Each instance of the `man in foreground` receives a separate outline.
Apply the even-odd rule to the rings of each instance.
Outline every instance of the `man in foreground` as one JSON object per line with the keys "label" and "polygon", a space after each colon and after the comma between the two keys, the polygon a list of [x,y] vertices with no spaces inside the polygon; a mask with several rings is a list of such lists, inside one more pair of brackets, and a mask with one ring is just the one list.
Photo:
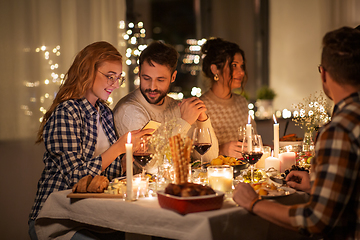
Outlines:
{"label": "man in foreground", "polygon": [[274,202],[259,199],[259,197],[249,184],[241,183],[236,186],[233,195],[233,200],[241,206],[267,220],[281,226],[295,230],[308,235],[319,234],[325,239],[360,239],[360,116],[360,30],[344,27],[326,34],[323,39],[322,61],[319,67],[324,92],[335,104],[331,122],[320,131],[315,148],[315,156],[311,168],[311,180],[307,173],[293,171],[288,175],[286,180],[291,180],[292,177],[297,176],[301,178],[301,183],[288,182],[289,186],[308,192],[311,196],[307,203],[299,205],[287,206]]}
{"label": "man in foreground", "polygon": [[[118,134],[125,133],[130,129],[142,129],[150,119],[161,123],[165,123],[175,119],[181,133],[192,137],[194,127],[205,127],[209,128],[212,139],[212,146],[204,156],[204,161],[209,161],[218,156],[218,143],[209,118],[205,112],[207,110],[205,105],[199,98],[193,97],[179,101],[167,96],[170,89],[170,84],[175,81],[177,72],[176,69],[178,57],[177,51],[173,47],[155,40],[141,54],[139,60],[139,69],[140,87],[127,95],[118,102],[114,109],[114,114],[115,124]],[[199,155],[195,157],[199,160]]]}

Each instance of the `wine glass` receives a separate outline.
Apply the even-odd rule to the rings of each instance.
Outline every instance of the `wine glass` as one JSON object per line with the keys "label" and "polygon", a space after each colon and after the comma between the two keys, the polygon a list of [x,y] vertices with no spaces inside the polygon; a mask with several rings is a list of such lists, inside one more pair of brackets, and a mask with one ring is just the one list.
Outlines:
{"label": "wine glass", "polygon": [[243,141],[243,139],[246,134],[246,130],[245,125],[241,125],[238,129],[238,141],[242,143]]}
{"label": "wine glass", "polygon": [[201,166],[203,166],[203,155],[209,150],[212,145],[211,135],[210,132],[209,128],[195,128],[193,134],[193,142],[194,148],[201,156]]}
{"label": "wine glass", "polygon": [[151,161],[152,157],[152,153],[149,149],[149,146],[148,139],[145,135],[144,137],[142,137],[140,141],[140,145],[138,149],[133,153],[133,155],[136,165],[142,168],[142,175],[145,176],[145,166]]}
{"label": "wine glass", "polygon": [[[242,143],[245,135],[246,135],[246,125],[241,125],[238,129],[238,141]],[[255,133],[255,131],[253,127],[251,127],[251,134],[254,135]]]}
{"label": "wine glass", "polygon": [[249,136],[247,135],[246,134],[243,138],[242,153],[244,160],[245,160],[250,164],[251,178],[250,177],[251,182],[254,182],[254,167],[255,163],[257,163],[262,156],[264,151],[263,146],[262,140],[260,135],[253,134]]}

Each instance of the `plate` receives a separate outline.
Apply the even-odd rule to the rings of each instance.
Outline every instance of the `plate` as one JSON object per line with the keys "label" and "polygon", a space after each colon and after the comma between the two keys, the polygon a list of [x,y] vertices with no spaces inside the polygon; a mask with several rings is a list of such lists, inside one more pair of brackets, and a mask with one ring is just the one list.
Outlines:
{"label": "plate", "polygon": [[302,145],[303,141],[279,141],[279,147],[282,147],[290,145]]}
{"label": "plate", "polygon": [[[280,187],[276,190],[272,190],[266,189],[267,190],[269,194],[267,195],[263,195],[260,197],[265,198],[273,198],[287,196],[292,194],[296,192],[296,190],[292,188],[286,187]],[[258,190],[257,191],[258,193]]]}
{"label": "plate", "polygon": [[174,211],[183,215],[190,213],[206,211],[212,210],[216,210],[221,208],[224,200],[224,193],[220,191],[215,190],[216,194],[206,195],[202,196],[186,197],[180,197],[167,194],[162,190],[157,191],[158,199],[159,204],[162,208]]}

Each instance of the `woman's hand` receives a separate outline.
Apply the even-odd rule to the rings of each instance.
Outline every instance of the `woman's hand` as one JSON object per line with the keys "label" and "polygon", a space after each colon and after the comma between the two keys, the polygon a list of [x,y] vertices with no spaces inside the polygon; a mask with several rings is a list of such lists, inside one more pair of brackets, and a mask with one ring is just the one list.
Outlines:
{"label": "woman's hand", "polygon": [[219,154],[222,155],[237,158],[242,158],[241,149],[241,143],[237,141],[231,141],[233,142],[228,142],[223,144],[219,146]]}
{"label": "woman's hand", "polygon": [[[287,185],[298,190],[304,191],[305,192],[310,193],[311,187],[309,174],[305,171],[292,171],[286,176]],[[292,181],[295,179],[299,179],[301,181],[299,182]]]}
{"label": "woman's hand", "polygon": [[[151,135],[151,133],[155,130],[153,129],[146,129],[142,130],[135,130],[130,132],[131,134],[131,142],[133,145],[133,153],[137,149],[139,148],[141,140],[142,137],[146,135]],[[119,155],[123,153],[125,153],[126,149],[125,150],[125,145],[127,142],[128,133],[127,133],[123,135],[118,139],[117,143],[121,152],[120,153]]]}
{"label": "woman's hand", "polygon": [[239,206],[243,207],[249,211],[250,211],[251,203],[255,198],[258,198],[258,195],[252,187],[247,183],[246,183],[241,182],[237,184],[234,191],[233,192],[233,199]]}

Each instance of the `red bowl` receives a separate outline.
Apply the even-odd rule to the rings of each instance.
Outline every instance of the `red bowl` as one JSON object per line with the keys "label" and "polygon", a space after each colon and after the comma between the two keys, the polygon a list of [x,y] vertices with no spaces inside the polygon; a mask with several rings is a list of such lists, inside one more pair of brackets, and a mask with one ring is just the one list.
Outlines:
{"label": "red bowl", "polygon": [[220,209],[222,206],[224,199],[224,193],[219,191],[214,191],[217,193],[215,194],[201,196],[189,197],[179,197],[164,193],[164,190],[162,190],[157,192],[159,205],[163,208],[171,210],[184,215],[190,213],[205,211]]}

